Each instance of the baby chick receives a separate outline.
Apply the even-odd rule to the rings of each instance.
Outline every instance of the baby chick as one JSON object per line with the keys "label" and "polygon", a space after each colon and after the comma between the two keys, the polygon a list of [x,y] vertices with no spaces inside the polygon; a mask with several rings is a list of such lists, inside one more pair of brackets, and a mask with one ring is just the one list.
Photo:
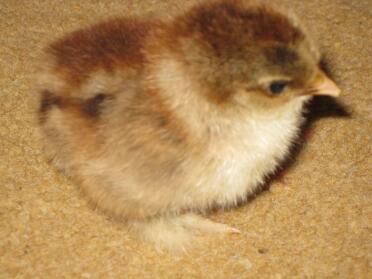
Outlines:
{"label": "baby chick", "polygon": [[182,248],[188,244],[191,236],[198,232],[238,232],[234,228],[213,222],[200,216],[212,208],[229,208],[243,201],[260,187],[267,176],[273,172],[286,156],[299,131],[304,103],[314,95],[338,96],[340,89],[319,69],[319,53],[295,20],[267,5],[250,1],[221,0],[197,5],[170,20],[144,20],[129,18],[117,19],[75,32],[47,47],[39,82],[41,101],[39,114],[46,152],[56,166],[78,182],[88,197],[103,210],[128,222],[129,226],[144,239],[171,250]]}

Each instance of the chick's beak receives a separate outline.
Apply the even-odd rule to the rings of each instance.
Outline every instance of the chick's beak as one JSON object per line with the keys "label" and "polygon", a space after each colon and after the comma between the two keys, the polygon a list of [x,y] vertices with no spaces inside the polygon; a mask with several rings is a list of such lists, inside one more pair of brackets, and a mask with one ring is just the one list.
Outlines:
{"label": "chick's beak", "polygon": [[326,95],[336,97],[340,95],[340,90],[338,86],[321,70],[319,70],[314,80],[311,84],[309,93],[312,95]]}

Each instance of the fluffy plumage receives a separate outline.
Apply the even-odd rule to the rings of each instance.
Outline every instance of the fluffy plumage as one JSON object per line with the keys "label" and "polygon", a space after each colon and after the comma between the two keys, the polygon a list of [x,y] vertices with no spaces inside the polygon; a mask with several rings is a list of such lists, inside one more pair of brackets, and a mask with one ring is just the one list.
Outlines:
{"label": "fluffy plumage", "polygon": [[39,80],[41,103],[39,114],[46,152],[56,166],[77,181],[90,199],[106,212],[124,219],[141,237],[172,250],[184,247],[195,232],[238,232],[226,225],[214,223],[197,215],[215,207],[226,208],[243,201],[262,184],[266,176],[272,173],[286,156],[299,131],[304,103],[315,94],[339,95],[338,88],[319,68],[319,53],[302,29],[292,19],[270,7],[256,2],[225,0],[198,5],[170,20],[116,19],[75,32],[48,46]]}

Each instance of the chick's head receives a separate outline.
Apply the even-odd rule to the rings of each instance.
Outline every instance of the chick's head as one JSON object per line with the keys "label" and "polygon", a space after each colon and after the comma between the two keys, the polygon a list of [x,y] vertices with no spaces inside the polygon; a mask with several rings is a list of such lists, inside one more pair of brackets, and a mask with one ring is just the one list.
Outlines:
{"label": "chick's head", "polygon": [[319,68],[320,55],[308,37],[295,21],[283,13],[263,4],[230,0],[196,6],[184,15],[175,20],[172,30],[172,45],[182,63],[185,72],[188,76],[198,87],[200,93],[211,101],[217,104],[226,104],[257,105],[267,108],[279,106],[298,96],[322,94],[329,95],[338,95],[339,89]]}

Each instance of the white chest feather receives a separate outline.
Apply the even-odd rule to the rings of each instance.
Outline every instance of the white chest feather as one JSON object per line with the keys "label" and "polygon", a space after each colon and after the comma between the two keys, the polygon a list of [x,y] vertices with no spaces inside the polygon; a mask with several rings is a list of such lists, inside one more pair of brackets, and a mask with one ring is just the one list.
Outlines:
{"label": "white chest feather", "polygon": [[291,143],[295,138],[297,134],[301,118],[301,111],[303,100],[299,100],[291,104],[291,109],[286,111],[273,121],[271,120],[247,120],[247,122],[239,123],[229,131],[225,131],[223,136],[211,144],[208,156],[206,170],[207,170],[197,183],[199,199],[208,199],[208,204],[216,203],[223,206],[232,205],[254,191],[264,180],[265,176],[273,172],[288,152]]}

